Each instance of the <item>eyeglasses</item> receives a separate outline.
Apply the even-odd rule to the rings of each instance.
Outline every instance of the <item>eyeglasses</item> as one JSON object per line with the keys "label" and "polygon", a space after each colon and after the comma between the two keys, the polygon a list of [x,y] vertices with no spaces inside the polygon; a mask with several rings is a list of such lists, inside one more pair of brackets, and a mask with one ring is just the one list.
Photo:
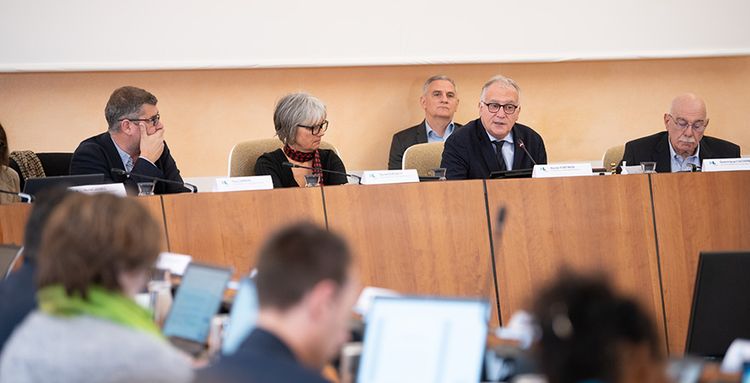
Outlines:
{"label": "eyeglasses", "polygon": [[487,108],[490,113],[497,113],[502,108],[506,114],[511,114],[515,113],[515,112],[519,106],[513,104],[509,104],[489,103],[482,101],[482,102]]}
{"label": "eyeglasses", "polygon": [[151,124],[155,126],[159,123],[160,119],[160,115],[158,112],[157,114],[149,118],[141,119],[123,118],[118,120],[118,121],[122,121],[127,120],[134,122],[140,121],[145,122],[151,122]]}
{"label": "eyeglasses", "polygon": [[296,126],[300,127],[305,128],[310,130],[313,135],[318,135],[325,132],[327,130],[329,123],[326,119],[323,122],[317,125],[308,126],[306,125],[299,124]]}
{"label": "eyeglasses", "polygon": [[708,126],[708,121],[699,120],[694,122],[691,125],[687,120],[680,118],[674,118],[671,114],[667,114],[672,121],[681,129],[684,130],[691,126],[694,131],[698,132],[702,132]]}

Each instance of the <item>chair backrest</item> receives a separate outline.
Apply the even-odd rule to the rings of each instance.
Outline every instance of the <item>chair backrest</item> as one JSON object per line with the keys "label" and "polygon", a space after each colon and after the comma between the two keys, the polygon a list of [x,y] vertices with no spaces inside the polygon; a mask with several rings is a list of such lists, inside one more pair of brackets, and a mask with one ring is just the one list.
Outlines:
{"label": "chair backrest", "polygon": [[428,143],[418,144],[408,147],[404,153],[402,164],[402,169],[416,169],[420,177],[421,176],[429,176],[430,170],[440,167],[444,143],[442,142],[434,142],[432,143]]}
{"label": "chair backrest", "polygon": [[607,171],[611,172],[614,168],[610,165],[614,162],[616,168],[622,160],[624,153],[625,144],[614,146],[607,149],[603,156],[602,160],[603,166]]}
{"label": "chair backrest", "polygon": [[35,153],[29,150],[15,151],[10,154],[10,160],[9,167],[13,168],[19,174],[20,190],[24,189],[26,179],[50,176],[65,176],[70,175],[70,164],[73,153],[67,152],[57,152]]}
{"label": "chair backrest", "polygon": [[[273,151],[281,147],[282,145],[278,138],[263,139],[251,140],[238,143],[230,150],[229,157],[228,173],[229,177],[251,176],[255,175],[254,169],[256,161],[262,154]],[[339,154],[338,150],[333,145],[321,140],[320,149],[330,149]]]}

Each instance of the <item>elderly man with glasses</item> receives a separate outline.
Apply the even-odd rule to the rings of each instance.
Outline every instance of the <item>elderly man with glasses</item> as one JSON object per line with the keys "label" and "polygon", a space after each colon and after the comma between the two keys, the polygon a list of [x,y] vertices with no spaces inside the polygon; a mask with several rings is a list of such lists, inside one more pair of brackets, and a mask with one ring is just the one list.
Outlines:
{"label": "elderly man with glasses", "polygon": [[[154,95],[138,87],[126,86],[117,89],[113,92],[105,108],[105,116],[108,123],[108,131],[85,140],[78,146],[71,160],[70,171],[71,175],[96,174],[104,174],[107,180],[114,183],[124,182],[129,194],[137,193],[137,182],[147,182],[152,180],[138,177],[137,174],[171,180],[180,183],[184,182],[164,140],[164,125],[160,120],[159,110],[156,105],[158,101]],[[185,192],[190,191],[181,185],[156,182],[154,190],[154,194],[161,194]],[[121,174],[112,174],[111,169],[119,169],[133,173],[133,177],[127,177]]]}
{"label": "elderly man with glasses", "polygon": [[472,121],[453,133],[446,141],[440,166],[447,169],[446,178],[451,179],[479,179],[488,178],[492,172],[526,169],[532,168],[534,164],[547,164],[546,150],[542,137],[530,127],[517,123],[520,112],[520,87],[512,79],[501,76],[494,76],[482,88],[479,105],[480,118]]}
{"label": "elderly man with glasses", "polygon": [[709,122],[704,101],[696,95],[688,93],[673,98],[669,113],[665,113],[663,117],[666,131],[631,141],[626,144],[623,159],[627,165],[637,165],[643,162],[656,162],[656,172],[673,172],[692,171],[700,167],[702,159],[721,158],[735,158],[740,157],[740,147],[728,141],[703,135]]}

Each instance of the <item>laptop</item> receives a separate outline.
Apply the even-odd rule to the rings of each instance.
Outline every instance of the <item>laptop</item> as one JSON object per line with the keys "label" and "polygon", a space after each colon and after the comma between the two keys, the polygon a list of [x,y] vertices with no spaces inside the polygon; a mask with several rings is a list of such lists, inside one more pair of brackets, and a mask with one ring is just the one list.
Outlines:
{"label": "laptop", "polygon": [[223,334],[222,345],[222,355],[233,355],[254,328],[257,320],[259,307],[256,287],[252,279],[246,277],[241,280],[230,311],[228,323]]}
{"label": "laptop", "polygon": [[186,270],[164,323],[162,331],[172,344],[191,355],[198,356],[206,349],[208,336],[210,331],[212,319],[217,312],[223,299],[224,292],[231,277],[231,269],[191,263]]}
{"label": "laptop", "polygon": [[747,295],[750,290],[750,252],[705,252],[700,254],[696,277],[685,351],[688,354],[708,358],[723,358],[731,342],[737,338],[750,338],[750,300]]}
{"label": "laptop", "polygon": [[4,279],[9,275],[12,268],[22,248],[17,246],[11,245],[0,245],[0,281]]}
{"label": "laptop", "polygon": [[365,337],[357,377],[357,383],[415,382],[419,381],[440,383],[457,382],[476,382],[480,380],[489,321],[489,304],[486,300],[472,299],[428,297],[376,297],[365,319]]}
{"label": "laptop", "polygon": [[25,182],[23,192],[34,196],[43,190],[58,186],[62,187],[66,187],[86,185],[97,185],[106,183],[104,174],[88,174],[86,175],[52,176],[48,177],[29,178]]}

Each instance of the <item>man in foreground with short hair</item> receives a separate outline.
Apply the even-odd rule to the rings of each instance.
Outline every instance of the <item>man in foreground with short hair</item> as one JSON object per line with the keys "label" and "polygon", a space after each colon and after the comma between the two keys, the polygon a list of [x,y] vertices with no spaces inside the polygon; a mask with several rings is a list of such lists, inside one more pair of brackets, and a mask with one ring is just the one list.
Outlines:
{"label": "man in foreground with short hair", "polygon": [[732,142],[704,135],[709,122],[705,102],[695,94],[687,93],[673,99],[670,108],[669,113],[665,113],[663,118],[666,130],[652,135],[634,140],[626,143],[623,158],[627,165],[638,165],[642,162],[656,162],[656,172],[673,172],[692,171],[694,167],[700,168],[703,159],[722,158],[740,158],[740,147]]}
{"label": "man in foreground with short hair", "polygon": [[490,79],[482,88],[479,104],[480,118],[472,121],[456,132],[446,141],[442,157],[441,167],[447,169],[446,179],[488,179],[493,172],[532,168],[534,164],[547,164],[546,150],[542,137],[530,127],[517,123],[521,108],[520,99],[520,88],[514,80],[499,75]]}
{"label": "man in foreground with short hair", "polygon": [[453,120],[459,101],[454,80],[444,75],[435,75],[426,80],[422,88],[422,94],[420,98],[420,104],[426,114],[422,123],[400,131],[393,135],[389,156],[389,162],[388,166],[389,170],[401,169],[403,156],[407,148],[416,144],[432,142],[443,142],[457,129],[462,125],[456,124]]}
{"label": "man in foreground with short hair", "polygon": [[[121,169],[125,171],[183,183],[180,173],[164,139],[164,125],[160,120],[159,110],[156,105],[158,101],[154,95],[138,87],[127,86],[116,89],[112,94],[105,108],[105,116],[108,123],[108,131],[85,140],[79,146],[74,153],[71,161],[70,170],[71,175],[104,174],[106,179],[113,183],[124,182],[129,193],[133,194],[137,192],[137,182],[153,182],[151,180],[135,176],[129,177],[112,173],[110,169]],[[179,185],[156,182],[154,190],[155,194],[187,192],[187,188]]]}
{"label": "man in foreground with short hair", "polygon": [[199,374],[199,382],[261,382],[330,383],[321,376],[321,369],[337,355],[349,336],[348,321],[351,315],[351,309],[359,293],[359,283],[348,247],[340,237],[312,224],[299,224],[282,230],[270,239],[260,252],[257,268],[256,284],[260,309],[258,317],[257,326],[234,354],[223,358],[215,365]]}

